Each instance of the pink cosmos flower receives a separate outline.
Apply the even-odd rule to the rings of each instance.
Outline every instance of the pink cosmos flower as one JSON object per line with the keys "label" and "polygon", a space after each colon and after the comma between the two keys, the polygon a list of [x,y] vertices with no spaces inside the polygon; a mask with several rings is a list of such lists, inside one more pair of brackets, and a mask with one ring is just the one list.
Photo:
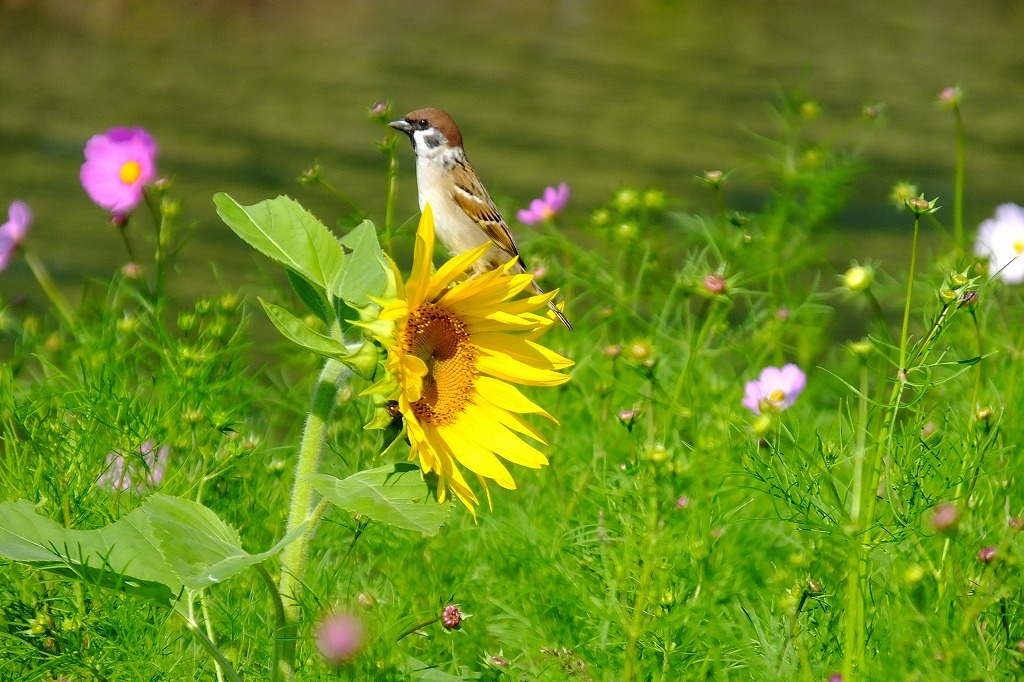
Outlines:
{"label": "pink cosmos flower", "polygon": [[162,481],[169,456],[169,447],[164,445],[154,452],[155,444],[153,440],[147,440],[140,447],[139,451],[142,456],[142,462],[131,461],[119,452],[108,453],[106,458],[107,470],[96,480],[96,485],[115,491],[123,491],[133,488],[138,491],[146,487],[152,488],[158,486]]}
{"label": "pink cosmos flower", "polygon": [[773,367],[767,367],[762,370],[758,379],[746,383],[744,396],[742,404],[753,413],[758,415],[764,412],[775,413],[783,411],[793,404],[806,385],[806,375],[794,364],[790,363],[781,368]]}
{"label": "pink cosmos flower", "polygon": [[8,210],[8,220],[0,226],[0,272],[6,269],[15,250],[25,238],[32,222],[32,211],[24,201],[14,200]]}
{"label": "pink cosmos flower", "polygon": [[532,201],[528,209],[518,211],[517,216],[520,222],[529,225],[534,225],[551,219],[565,208],[569,197],[569,187],[563,182],[557,187],[548,187],[544,190],[543,197]]}
{"label": "pink cosmos flower", "polygon": [[317,647],[324,658],[330,665],[339,665],[356,657],[362,649],[364,642],[364,627],[362,621],[355,615],[343,612],[337,611],[325,616],[321,621],[315,633]]}
{"label": "pink cosmos flower", "polygon": [[975,255],[989,258],[989,276],[997,276],[1007,284],[1019,284],[1024,281],[1024,208],[1012,203],[1005,203],[996,208],[994,217],[983,221],[979,227],[975,249]]}
{"label": "pink cosmos flower", "polygon": [[80,177],[82,185],[94,203],[118,216],[123,216],[136,207],[143,198],[143,187],[155,179],[156,171],[155,162],[158,149],[150,134],[141,128],[128,128],[118,127],[94,136],[87,142],[84,153],[86,161],[81,168]]}

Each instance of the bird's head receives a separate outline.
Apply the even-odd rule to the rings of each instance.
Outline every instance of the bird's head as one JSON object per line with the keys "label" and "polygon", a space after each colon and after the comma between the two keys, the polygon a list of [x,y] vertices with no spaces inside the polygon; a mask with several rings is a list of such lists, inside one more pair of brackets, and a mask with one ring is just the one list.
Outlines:
{"label": "bird's head", "polygon": [[415,153],[419,156],[431,156],[462,146],[462,136],[455,122],[447,112],[434,108],[426,108],[412,111],[401,119],[388,123],[392,127],[407,134],[411,139]]}

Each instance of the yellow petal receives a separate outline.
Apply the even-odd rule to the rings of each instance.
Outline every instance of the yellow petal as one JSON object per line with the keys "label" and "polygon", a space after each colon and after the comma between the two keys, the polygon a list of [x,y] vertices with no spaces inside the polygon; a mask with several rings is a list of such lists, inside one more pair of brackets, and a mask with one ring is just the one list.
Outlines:
{"label": "yellow petal", "polygon": [[466,418],[454,424],[452,428],[457,431],[467,440],[475,443],[480,447],[491,450],[502,458],[515,464],[532,468],[539,468],[549,462],[545,455],[521,439],[475,404],[466,408]]}
{"label": "yellow petal", "polygon": [[466,420],[460,419],[451,424],[435,429],[436,434],[444,443],[448,450],[458,462],[476,474],[495,480],[498,484],[507,489],[515,489],[515,483],[508,471],[491,450],[480,445],[466,435],[474,429],[466,427]]}
{"label": "yellow petal", "polygon": [[521,384],[548,386],[554,386],[564,383],[569,380],[570,376],[551,370],[537,368],[526,364],[503,353],[487,349],[481,349],[481,354],[476,363],[478,370],[482,372],[497,378]]}
{"label": "yellow petal", "polygon": [[572,366],[574,362],[538,344],[511,334],[504,334],[480,332],[472,336],[474,344],[485,349],[493,349],[504,353],[521,361],[536,367],[555,369],[562,369]]}
{"label": "yellow petal", "polygon": [[424,300],[431,301],[444,291],[449,284],[459,275],[463,273],[490,249],[490,241],[476,248],[453,257],[442,265],[433,276],[424,295]]}
{"label": "yellow petal", "polygon": [[478,395],[476,404],[492,418],[508,428],[521,434],[526,435],[547,446],[548,442],[544,436],[534,427],[517,414],[509,412],[494,405],[489,401]]}
{"label": "yellow petal", "polygon": [[416,233],[412,271],[406,286],[408,294],[408,304],[410,308],[420,305],[424,300],[423,296],[429,284],[433,257],[435,234],[432,210],[428,202],[424,207]]}
{"label": "yellow petal", "polygon": [[525,397],[518,388],[508,383],[490,377],[479,376],[474,383],[477,392],[490,403],[504,410],[521,414],[537,414],[554,421],[553,417],[542,408]]}

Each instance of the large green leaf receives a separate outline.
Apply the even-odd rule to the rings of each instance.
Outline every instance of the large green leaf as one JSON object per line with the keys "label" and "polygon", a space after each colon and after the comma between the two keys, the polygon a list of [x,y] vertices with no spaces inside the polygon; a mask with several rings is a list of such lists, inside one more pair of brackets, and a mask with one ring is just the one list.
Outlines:
{"label": "large green leaf", "polygon": [[386,298],[394,295],[395,283],[393,271],[380,246],[375,228],[370,221],[364,221],[340,239],[348,254],[346,267],[337,273],[335,289],[346,303],[354,308],[363,308],[371,303],[369,297]]}
{"label": "large green leaf", "polygon": [[154,494],[126,516],[102,528],[91,530],[66,529],[38,513],[30,502],[24,500],[0,502],[0,556],[170,605],[184,590],[195,591],[229,578],[250,566],[263,561],[279,551],[306,528],[300,527],[265,552],[251,555],[243,550],[237,533],[206,507],[186,499]]}
{"label": "large green leaf", "polygon": [[111,525],[94,530],[65,529],[38,513],[28,500],[0,502],[0,556],[20,562],[128,592],[170,605],[184,586],[165,561],[155,540],[152,526],[146,513],[140,507]]}
{"label": "large green leaf", "polygon": [[331,308],[326,299],[325,292],[315,287],[300,275],[292,270],[286,270],[289,281],[298,296],[316,316],[329,326],[333,321],[335,316],[331,314]]}
{"label": "large green leaf", "polygon": [[423,478],[420,469],[411,463],[397,463],[377,468],[363,471],[343,479],[324,474],[312,475],[309,479],[314,488],[332,503],[351,513],[361,515],[382,523],[431,535],[436,534],[450,513],[451,505],[438,503]]}
{"label": "large green leaf", "polygon": [[368,342],[351,349],[340,341],[311,329],[301,320],[282,308],[260,298],[261,303],[270,319],[281,334],[290,341],[318,355],[341,362],[349,367],[365,379],[371,378],[377,364],[377,347]]}
{"label": "large green leaf", "polygon": [[335,282],[343,270],[345,258],[343,248],[335,236],[314,216],[293,199],[283,196],[262,201],[250,206],[243,206],[224,193],[216,193],[214,199],[218,213],[225,223],[244,240],[265,255],[299,274],[311,283],[335,296],[340,295]]}

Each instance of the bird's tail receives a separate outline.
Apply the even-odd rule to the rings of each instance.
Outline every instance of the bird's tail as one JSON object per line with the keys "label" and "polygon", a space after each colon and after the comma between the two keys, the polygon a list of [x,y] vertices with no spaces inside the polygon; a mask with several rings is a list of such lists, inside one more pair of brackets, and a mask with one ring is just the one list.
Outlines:
{"label": "bird's tail", "polygon": [[[561,322],[570,332],[574,329],[566,317],[553,300],[548,302],[548,306],[551,310]],[[545,292],[539,287],[535,281],[530,283],[533,291],[538,294],[544,294]]]}

